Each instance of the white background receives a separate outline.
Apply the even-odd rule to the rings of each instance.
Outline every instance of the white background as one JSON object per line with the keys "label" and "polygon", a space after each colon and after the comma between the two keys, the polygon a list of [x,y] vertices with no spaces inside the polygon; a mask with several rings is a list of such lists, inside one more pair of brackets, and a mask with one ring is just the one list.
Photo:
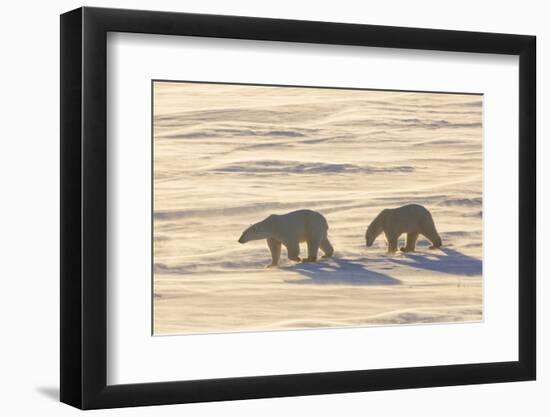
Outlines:
{"label": "white background", "polygon": [[[311,372],[508,361],[517,361],[517,243],[518,215],[517,207],[518,159],[518,58],[510,56],[398,50],[235,40],[208,40],[185,37],[149,36],[130,34],[113,34],[108,36],[108,223],[108,384],[116,384]],[[437,325],[367,327],[350,329],[280,332],[250,332],[229,334],[150,337],[151,205],[151,182],[149,166],[151,161],[150,106],[150,79],[176,79],[212,81],[384,88],[430,91],[483,92],[484,164],[484,240],[483,273],[484,295],[483,322]],[[509,228],[506,234],[510,240],[502,239],[502,226]]]}
{"label": "white background", "polygon": [[[43,2],[11,2],[4,5],[1,29],[2,57],[2,144],[0,171],[2,182],[2,237],[1,241],[3,291],[0,312],[3,333],[0,359],[2,400],[0,408],[6,416],[34,413],[70,416],[78,411],[57,403],[58,383],[58,334],[59,211],[58,164],[59,89],[58,14],[82,4],[72,1],[59,1],[54,4]],[[539,262],[539,344],[538,382],[334,395],[284,399],[262,400],[103,411],[94,414],[149,415],[259,415],[301,414],[332,415],[343,412],[347,415],[416,415],[429,416],[500,415],[547,415],[550,407],[546,395],[550,388],[550,366],[546,356],[549,351],[550,327],[546,321],[550,310],[542,301],[550,297],[549,266]],[[447,3],[435,1],[354,2],[284,1],[270,2],[244,1],[135,1],[89,1],[88,5],[274,17],[394,25],[534,34],[538,35],[538,142],[548,131],[548,122],[541,118],[550,92],[548,84],[540,79],[550,56],[548,45],[550,34],[543,2],[530,1],[514,2],[509,5],[502,1],[466,1]],[[547,145],[539,150],[539,213],[550,209],[548,190],[542,195],[542,186],[550,176],[548,165],[543,168],[541,162],[550,158]],[[546,218],[539,221],[539,236],[550,232],[550,225]]]}

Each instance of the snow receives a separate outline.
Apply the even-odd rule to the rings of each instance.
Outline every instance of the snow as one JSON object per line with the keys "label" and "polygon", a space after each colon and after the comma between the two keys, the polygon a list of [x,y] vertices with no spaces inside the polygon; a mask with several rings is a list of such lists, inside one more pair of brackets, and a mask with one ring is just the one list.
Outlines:
{"label": "snow", "polygon": [[[154,334],[282,330],[289,329],[477,321],[482,320],[482,183],[482,96],[472,95],[187,83],[156,82],[154,89],[154,279]],[[243,229],[273,213],[278,214],[305,208],[322,212],[329,224],[329,237],[335,248],[334,258],[300,265],[286,259],[285,249],[278,269],[265,269],[271,258],[265,241],[236,243]],[[364,234],[369,222],[383,209],[411,203],[422,204],[431,211],[444,244],[440,250],[428,250],[429,242],[421,237],[415,253],[387,255],[382,235],[371,248],[366,248]]]}

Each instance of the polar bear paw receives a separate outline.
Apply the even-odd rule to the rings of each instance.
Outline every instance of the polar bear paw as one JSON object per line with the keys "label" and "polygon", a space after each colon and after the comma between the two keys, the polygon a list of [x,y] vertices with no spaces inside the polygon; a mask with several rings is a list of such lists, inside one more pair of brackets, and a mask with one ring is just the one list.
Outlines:
{"label": "polar bear paw", "polygon": [[315,257],[310,257],[302,259],[301,263],[316,262],[317,260],[317,258]]}

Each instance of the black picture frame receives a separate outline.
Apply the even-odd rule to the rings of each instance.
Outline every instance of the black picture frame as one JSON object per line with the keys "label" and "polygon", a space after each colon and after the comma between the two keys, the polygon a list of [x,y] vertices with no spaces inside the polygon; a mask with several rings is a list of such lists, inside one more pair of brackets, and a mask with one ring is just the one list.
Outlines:
{"label": "black picture frame", "polygon": [[[536,40],[533,36],[272,19],[260,18],[95,8],[83,7],[61,15],[61,260],[61,353],[61,401],[79,408],[87,409],[338,393],[533,380],[536,376]],[[519,327],[519,361],[403,368],[281,375],[119,385],[107,385],[107,252],[107,180],[106,41],[108,32],[120,32],[328,44],[514,55],[519,56]]]}

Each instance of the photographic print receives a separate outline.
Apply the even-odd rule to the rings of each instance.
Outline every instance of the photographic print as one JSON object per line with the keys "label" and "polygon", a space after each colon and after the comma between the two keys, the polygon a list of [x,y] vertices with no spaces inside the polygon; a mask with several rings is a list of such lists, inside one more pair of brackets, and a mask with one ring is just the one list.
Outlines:
{"label": "photographic print", "polygon": [[235,84],[153,80],[152,85],[152,163],[153,335],[158,335],[332,328],[439,323],[475,322],[483,319],[482,263],[483,243],[483,98],[481,94]]}

